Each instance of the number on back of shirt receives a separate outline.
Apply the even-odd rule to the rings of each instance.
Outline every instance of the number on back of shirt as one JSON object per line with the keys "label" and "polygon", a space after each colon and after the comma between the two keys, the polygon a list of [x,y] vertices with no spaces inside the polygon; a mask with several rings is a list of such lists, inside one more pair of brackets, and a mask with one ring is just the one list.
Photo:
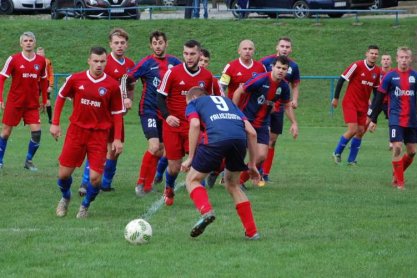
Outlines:
{"label": "number on back of shirt", "polygon": [[154,119],[148,119],[148,128],[156,128],[156,120]]}
{"label": "number on back of shirt", "polygon": [[216,105],[217,109],[219,109],[221,111],[229,111],[229,108],[227,104],[223,98],[218,96],[210,96],[212,100]]}

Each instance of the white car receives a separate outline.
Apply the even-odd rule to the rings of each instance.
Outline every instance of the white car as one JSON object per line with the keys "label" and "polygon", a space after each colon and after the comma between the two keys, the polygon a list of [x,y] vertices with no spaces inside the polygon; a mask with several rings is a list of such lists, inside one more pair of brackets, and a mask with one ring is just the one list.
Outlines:
{"label": "white car", "polygon": [[50,10],[51,4],[50,6],[51,0],[0,0],[0,14],[11,14],[15,11],[45,11]]}

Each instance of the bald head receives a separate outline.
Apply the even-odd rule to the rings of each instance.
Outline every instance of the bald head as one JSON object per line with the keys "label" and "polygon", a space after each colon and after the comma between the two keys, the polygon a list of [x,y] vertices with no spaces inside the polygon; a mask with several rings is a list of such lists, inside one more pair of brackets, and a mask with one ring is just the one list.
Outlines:
{"label": "bald head", "polygon": [[250,40],[244,40],[240,42],[238,50],[238,53],[242,62],[246,63],[250,63],[251,62],[255,51],[255,47],[254,43]]}

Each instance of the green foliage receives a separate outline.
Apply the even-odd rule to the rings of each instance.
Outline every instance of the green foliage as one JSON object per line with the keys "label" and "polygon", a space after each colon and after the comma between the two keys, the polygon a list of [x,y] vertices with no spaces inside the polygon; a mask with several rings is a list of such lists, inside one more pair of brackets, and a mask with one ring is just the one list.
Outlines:
{"label": "green foliage", "polygon": [[[366,134],[356,167],[335,166],[329,157],[344,129],[339,109],[332,117],[329,113],[329,81],[304,80],[301,85],[300,107],[297,111],[301,135],[295,142],[287,132],[288,124],[279,140],[270,183],[264,188],[251,187],[248,193],[262,239],[256,242],[245,241],[242,228],[230,198],[222,186],[216,185],[209,193],[218,219],[197,239],[189,238],[190,230],[199,217],[183,186],[184,176],[178,178],[178,190],[173,207],[162,207],[154,213],[148,212],[160,199],[162,193],[153,193],[139,200],[134,193],[140,160],[147,146],[135,109],[126,115],[126,149],[120,157],[114,183],[115,193],[101,193],[91,207],[88,220],[77,220],[75,216],[81,200],[76,194],[81,177],[81,169],[74,173],[73,196],[68,215],[63,219],[55,217],[55,209],[60,197],[56,182],[59,155],[64,138],[56,142],[48,134],[48,125],[44,123],[41,147],[33,160],[40,170],[34,174],[22,169],[29,136],[28,128],[21,125],[13,130],[4,160],[5,168],[0,171],[0,277],[7,277],[209,277],[416,277],[415,259],[417,242],[415,216],[416,171],[413,164],[406,174],[406,191],[401,192],[390,187],[391,169],[384,120],[375,134]],[[0,20],[1,28],[0,65],[12,53],[20,51],[18,37],[24,31],[31,30],[37,35],[38,45],[45,48],[59,74],[85,70],[88,50],[93,45],[107,45],[107,32],[113,27],[122,26],[131,34],[128,57],[138,60],[149,53],[148,33],[159,28],[169,35],[169,52],[180,57],[184,40],[199,39],[213,54],[211,69],[218,75],[226,63],[237,57],[236,49],[240,39],[249,38],[256,43],[258,58],[274,52],[276,38],[289,35],[294,41],[294,58],[299,64],[303,75],[338,75],[353,61],[363,58],[368,44],[378,43],[382,50],[394,54],[398,45],[416,46],[415,31],[416,19],[401,19],[401,26],[394,29],[392,19],[363,19],[363,26],[351,26],[352,18],[337,20],[322,20],[320,27],[307,20],[183,21],[83,21],[78,20],[58,21]],[[141,246],[130,245],[123,238],[124,227],[131,220],[146,215],[152,227],[153,236],[149,244]],[[68,102],[62,120],[64,129],[71,106]],[[140,94],[138,90],[135,102],[135,108]]]}

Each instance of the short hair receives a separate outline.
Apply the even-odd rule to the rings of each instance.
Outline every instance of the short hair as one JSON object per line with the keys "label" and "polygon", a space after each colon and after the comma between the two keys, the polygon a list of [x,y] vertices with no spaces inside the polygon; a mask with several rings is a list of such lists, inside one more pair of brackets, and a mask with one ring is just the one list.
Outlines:
{"label": "short hair", "polygon": [[167,37],[165,33],[160,31],[155,31],[151,33],[149,39],[150,43],[152,43],[152,40],[153,38],[158,39],[160,37],[162,37],[165,42],[167,42]]}
{"label": "short hair", "polygon": [[191,101],[193,98],[193,97],[197,98],[203,96],[208,95],[208,93],[205,89],[205,88],[197,86],[194,86],[187,92],[186,97],[187,101]]}
{"label": "short hair", "polygon": [[397,50],[397,56],[400,51],[408,52],[410,55],[410,56],[412,55],[412,51],[409,47],[404,46],[398,47]]}
{"label": "short hair", "polygon": [[106,49],[100,46],[95,46],[90,49],[90,57],[93,54],[100,55],[107,54],[107,53]]}
{"label": "short hair", "polygon": [[200,49],[202,50],[200,50],[202,54],[202,56],[206,57],[210,59],[211,57],[210,53],[207,49],[203,48]]}
{"label": "short hair", "polygon": [[276,57],[275,57],[272,62],[272,65],[276,65],[277,62],[279,62],[283,65],[285,65],[289,66],[289,61],[288,57],[281,55]]}
{"label": "short hair", "polygon": [[190,40],[186,42],[185,41],[184,46],[188,48],[192,48],[197,47],[198,50],[201,50],[201,45],[198,41],[194,40]]}
{"label": "short hair", "polygon": [[379,50],[379,47],[376,45],[369,45],[368,47],[368,51],[372,49],[375,50]]}
{"label": "short hair", "polygon": [[292,42],[291,38],[285,36],[283,37],[278,38],[277,43],[278,44],[281,40],[289,42],[291,45],[292,43]]}
{"label": "short hair", "polygon": [[127,41],[129,40],[129,36],[127,32],[124,29],[120,28],[115,28],[110,31],[108,38],[111,43],[113,36],[118,36],[122,37]]}
{"label": "short hair", "polygon": [[36,43],[36,38],[33,32],[27,31],[28,32],[24,32],[20,37],[20,43],[22,43],[24,37],[28,37],[33,39]]}

